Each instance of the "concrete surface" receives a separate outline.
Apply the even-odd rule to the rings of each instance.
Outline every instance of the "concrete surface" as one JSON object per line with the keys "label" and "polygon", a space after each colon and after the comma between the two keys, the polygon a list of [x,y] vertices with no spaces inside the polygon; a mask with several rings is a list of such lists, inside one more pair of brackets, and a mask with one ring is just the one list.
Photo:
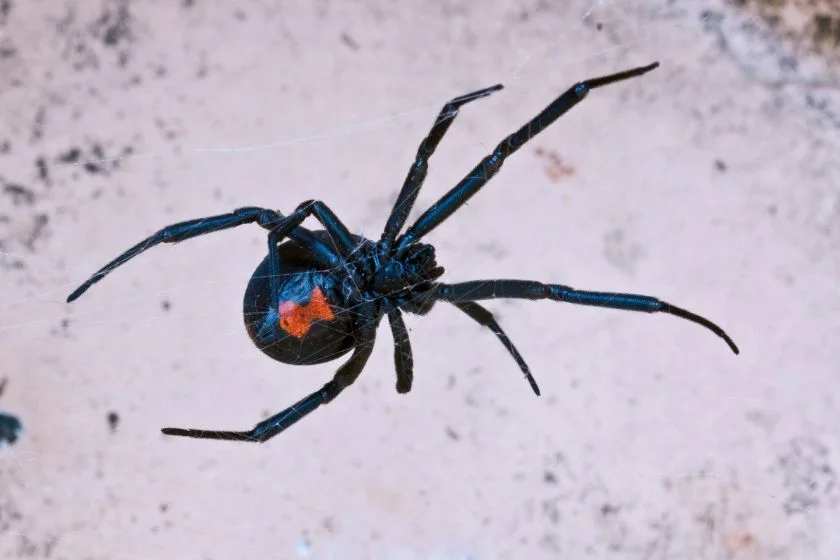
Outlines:
{"label": "concrete surface", "polygon": [[[775,21],[762,4],[668,1],[420,1],[386,2],[1,0],[0,5],[0,377],[8,380],[0,408],[25,426],[14,445],[0,448],[0,558],[135,559],[437,558],[832,559],[840,558],[840,445],[837,401],[840,367],[840,122],[835,104],[838,86],[830,4],[771,3],[782,13]],[[255,204],[289,211],[306,198],[324,199],[354,230],[377,237],[420,140],[447,99],[501,81],[507,89],[464,109],[435,156],[417,211],[431,204],[496,143],[577,80],[656,61],[663,66],[642,78],[598,91],[510,160],[489,186],[429,237],[452,280],[492,277],[532,278],[585,288],[649,293],[708,316],[729,330],[743,350],[736,358],[716,336],[678,319],[551,304],[496,301],[491,306],[532,367],[544,393],[536,399],[499,343],[450,307],[440,306],[425,318],[408,317],[415,354],[415,389],[408,395],[395,394],[391,336],[384,327],[362,379],[339,399],[264,446],[166,438],[161,426],[245,429],[323,384],[339,362],[299,369],[272,362],[251,346],[240,319],[241,292],[264,251],[263,231],[250,226],[150,251],[112,274],[72,306],[63,303],[68,293],[100,266],[163,225]]]}

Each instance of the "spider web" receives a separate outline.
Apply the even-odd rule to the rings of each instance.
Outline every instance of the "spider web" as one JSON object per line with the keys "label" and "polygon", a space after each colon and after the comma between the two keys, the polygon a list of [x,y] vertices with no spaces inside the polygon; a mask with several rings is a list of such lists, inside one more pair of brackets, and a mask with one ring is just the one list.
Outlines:
{"label": "spider web", "polygon": [[[0,549],[5,557],[234,558],[245,557],[534,558],[594,554],[617,558],[832,557],[836,550],[838,436],[823,396],[838,388],[828,364],[835,363],[837,253],[838,167],[831,159],[836,65],[823,50],[839,20],[831,5],[787,3],[808,16],[773,34],[774,3],[534,2],[516,6],[447,1],[389,8],[387,4],[199,3],[69,2],[58,8],[0,0],[0,280],[0,339],[4,353],[0,410],[20,418],[25,428],[14,446],[0,449]],[[421,213],[510,132],[575,81],[655,61],[664,66],[647,77],[600,90],[515,155],[483,192],[428,237],[451,281],[512,276],[649,294],[722,316],[754,349],[735,362],[712,336],[669,319],[501,300],[488,304],[531,366],[545,396],[536,401],[496,339],[441,304],[426,318],[407,317],[414,353],[416,386],[408,397],[394,395],[391,334],[381,325],[373,357],[358,382],[332,403],[264,447],[160,438],[159,426],[246,429],[322,385],[341,362],[298,368],[270,362],[254,350],[241,325],[241,293],[265,250],[265,232],[253,225],[151,250],[116,270],[71,306],[65,296],[108,260],[164,225],[258,204],[289,214],[300,201],[319,197],[356,233],[377,240],[418,144],[444,101],[499,82],[506,90],[466,106],[439,147],[413,215]],[[776,331],[764,300],[738,301],[773,266],[783,286],[794,267],[814,294],[802,307],[781,307],[790,325]],[[808,148],[807,158],[760,133],[772,119]],[[803,312],[826,334],[807,344],[790,342]],[[739,250],[752,259],[781,238],[790,239],[765,266],[742,264]],[[801,198],[771,186],[774,175],[802,180]],[[782,108],[800,105],[814,130],[785,118]],[[755,216],[785,211],[788,219],[772,227]],[[763,151],[747,151],[737,135],[767,143]],[[735,194],[743,181],[756,181],[745,204]],[[808,364],[796,391],[781,383]],[[752,98],[726,89],[727,82],[755,88]],[[691,77],[697,64],[709,68],[709,82]],[[706,243],[710,231],[734,246]],[[775,283],[763,293],[777,300]]]}

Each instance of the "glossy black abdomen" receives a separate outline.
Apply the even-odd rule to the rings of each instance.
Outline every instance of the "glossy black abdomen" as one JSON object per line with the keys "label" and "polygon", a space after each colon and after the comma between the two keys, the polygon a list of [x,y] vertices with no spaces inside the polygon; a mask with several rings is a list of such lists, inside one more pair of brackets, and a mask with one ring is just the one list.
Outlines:
{"label": "glossy black abdomen", "polygon": [[265,354],[280,362],[296,365],[308,365],[322,363],[338,358],[352,349],[354,344],[351,334],[353,326],[353,315],[344,307],[340,287],[332,276],[299,246],[290,240],[278,246],[281,273],[277,283],[278,289],[277,306],[272,306],[270,274],[267,256],[256,269],[249,282],[244,296],[243,313],[247,331],[254,344]]}

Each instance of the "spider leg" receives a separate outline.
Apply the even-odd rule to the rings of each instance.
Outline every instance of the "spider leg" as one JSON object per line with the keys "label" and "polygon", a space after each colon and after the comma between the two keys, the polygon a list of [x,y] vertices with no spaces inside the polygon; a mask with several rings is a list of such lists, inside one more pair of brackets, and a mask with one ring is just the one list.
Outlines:
{"label": "spider leg", "polygon": [[441,140],[458,114],[460,107],[471,101],[482,98],[502,89],[503,85],[499,84],[454,98],[443,106],[426,138],[421,142],[416,154],[415,159],[409,171],[386,224],[381,238],[387,249],[392,245],[397,235],[404,225],[426,177],[428,169],[428,160],[433,154]]}
{"label": "spider leg", "polygon": [[[300,224],[310,215],[314,215],[323,226],[332,239],[335,251],[330,248],[330,252],[333,256],[332,266],[346,266],[347,260],[356,246],[353,236],[332,210],[320,201],[311,200],[301,203],[291,215],[283,217],[271,227],[268,236],[268,251],[270,280],[272,298],[276,300],[279,294],[280,265],[276,247],[285,237],[294,237],[296,232],[301,228]],[[272,307],[276,307],[279,301],[272,301]]]}
{"label": "spider leg", "polygon": [[574,85],[557,98],[541,112],[517,131],[503,139],[488,156],[484,158],[454,187],[433,205],[410,226],[397,243],[398,252],[402,252],[408,246],[418,240],[438,226],[482,188],[500,169],[505,159],[584,99],[590,90],[644,74],[658,67],[656,62],[647,66],[636,68],[606,76],[585,80]]}
{"label": "spider leg", "polygon": [[294,212],[273,228],[271,232],[276,232],[281,239],[286,236],[291,234],[306,218],[312,215],[320,222],[331,237],[337,251],[341,257],[346,258],[357,248],[358,244],[348,229],[328,206],[319,200],[307,200],[299,205]]}
{"label": "spider leg", "polygon": [[[176,243],[206,234],[250,223],[256,223],[265,228],[271,229],[284,219],[283,215],[273,210],[255,207],[244,207],[230,213],[185,221],[168,226],[135,245],[104,266],[68,296],[67,303],[73,302],[114,269],[143,252],[161,243]],[[304,245],[319,259],[333,265],[339,261],[332,251],[310,232],[299,227],[292,236],[297,241]]]}
{"label": "spider leg", "polygon": [[399,394],[407,393],[411,390],[413,379],[413,356],[407,329],[403,320],[401,312],[396,308],[388,313],[388,317],[395,345],[394,353],[395,365],[397,376],[396,389]]}
{"label": "spider leg", "polygon": [[556,284],[545,284],[534,281],[520,280],[479,280],[448,285],[438,284],[436,299],[453,303],[498,298],[510,298],[536,300],[547,299],[575,304],[651,313],[660,312],[670,314],[703,326],[722,338],[736,355],[740,350],[731,338],[718,326],[706,318],[653,297],[634,294],[586,291],[576,290],[570,287]]}
{"label": "spider leg", "polygon": [[254,426],[250,431],[224,431],[199,429],[165,428],[161,430],[163,434],[203,439],[245,441],[263,443],[274,437],[299,421],[317,408],[332,401],[345,389],[357,380],[365,366],[372,352],[375,339],[375,316],[372,304],[366,304],[363,308],[362,324],[357,335],[357,345],[349,360],[340,367],[333,378],[320,389],[287,408]]}
{"label": "spider leg", "polygon": [[492,313],[481,305],[471,301],[454,301],[453,304],[479,324],[488,328],[493,332],[518,364],[536,395],[540,396],[540,390],[526,362],[495,319]]}

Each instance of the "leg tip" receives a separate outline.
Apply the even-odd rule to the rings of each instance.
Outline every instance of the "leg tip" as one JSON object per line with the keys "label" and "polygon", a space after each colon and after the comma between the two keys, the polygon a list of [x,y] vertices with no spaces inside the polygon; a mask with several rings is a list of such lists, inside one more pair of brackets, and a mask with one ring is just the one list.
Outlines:
{"label": "leg tip", "polygon": [[539,387],[536,381],[530,373],[528,373],[526,377],[527,381],[528,379],[529,384],[536,396],[541,396],[541,392]]}
{"label": "leg tip", "polygon": [[739,355],[740,351],[738,347],[730,337],[726,336],[725,335],[724,339],[731,349],[735,355]]}

